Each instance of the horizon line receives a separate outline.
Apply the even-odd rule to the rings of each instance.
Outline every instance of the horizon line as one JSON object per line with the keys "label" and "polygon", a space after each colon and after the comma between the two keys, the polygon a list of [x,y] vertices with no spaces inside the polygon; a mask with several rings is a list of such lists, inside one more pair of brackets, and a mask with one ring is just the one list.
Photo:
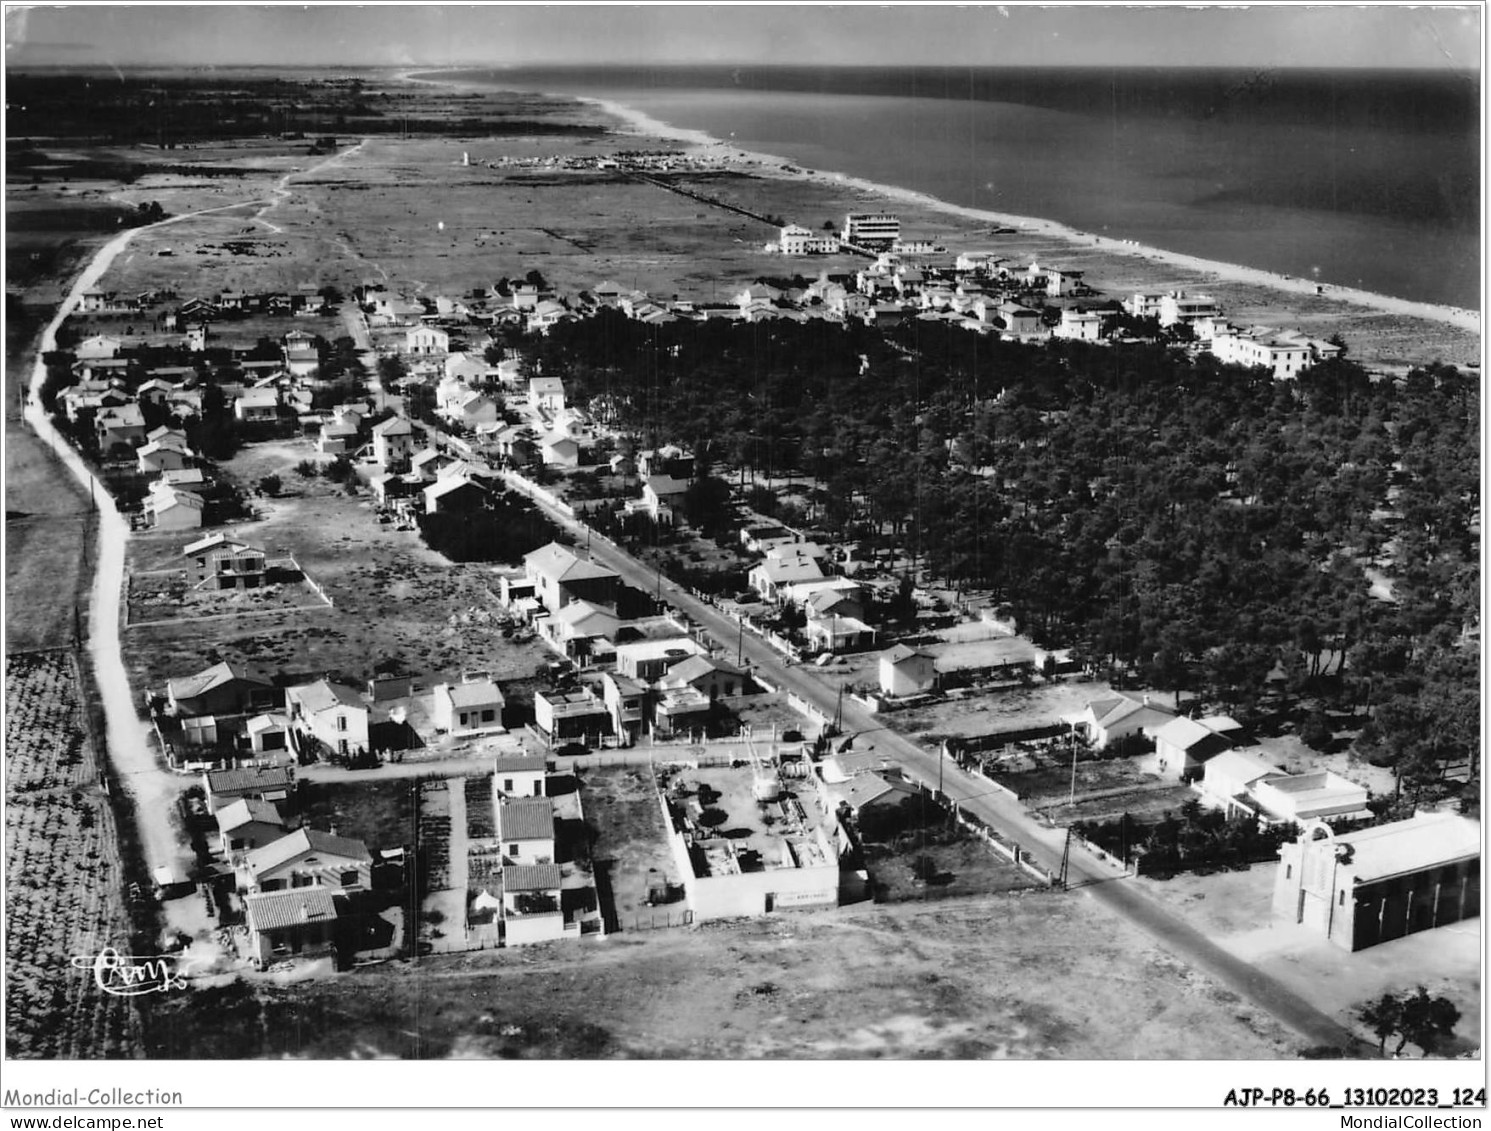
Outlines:
{"label": "horizon line", "polygon": [[103,70],[108,71],[155,70],[206,71],[235,68],[287,71],[308,70],[360,70],[406,72],[481,69],[500,70],[583,67],[594,70],[639,68],[666,69],[708,69],[751,68],[761,70],[811,69],[823,71],[858,69],[904,70],[933,69],[952,71],[981,70],[1054,70],[1061,69],[1099,71],[1249,71],[1298,72],[1343,71],[1437,73],[1480,76],[1480,66],[1429,65],[1220,63],[1129,63],[1117,64],[1065,63],[888,63],[717,61],[702,62],[660,61],[597,62],[583,59],[510,62],[411,62],[398,63],[333,61],[294,63],[227,61],[194,64],[162,61],[6,61],[3,68],[7,73],[26,68],[65,71]]}

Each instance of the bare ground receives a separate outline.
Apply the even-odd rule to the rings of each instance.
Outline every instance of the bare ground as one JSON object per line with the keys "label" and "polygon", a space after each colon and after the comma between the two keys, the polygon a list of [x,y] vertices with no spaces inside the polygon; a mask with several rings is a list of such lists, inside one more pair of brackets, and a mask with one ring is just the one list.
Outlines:
{"label": "bare ground", "polygon": [[1254,963],[1329,1016],[1375,1044],[1375,1037],[1356,1021],[1356,1010],[1365,1002],[1387,992],[1400,992],[1423,984],[1432,994],[1448,997],[1462,1012],[1456,1040],[1445,1052],[1454,1056],[1476,1047],[1482,1009],[1480,923],[1479,918],[1412,935],[1351,954],[1300,927],[1272,919],[1271,901],[1277,865],[1255,864],[1246,870],[1220,872],[1206,876],[1186,874],[1162,881],[1149,878],[1136,879],[1148,895],[1169,906],[1220,946]]}
{"label": "bare ground", "polygon": [[1177,960],[1084,896],[1023,893],[946,902],[933,906],[865,906],[572,944],[563,943],[379,967],[334,980],[300,984],[291,994],[265,986],[233,991],[256,999],[233,1006],[256,1019],[293,1011],[296,1025],[225,1025],[222,1003],[173,998],[155,1008],[156,1055],[260,1056],[343,1057],[405,1056],[439,1058],[586,1057],[669,1059],[854,1058],[1266,1060],[1294,1056],[1297,1044],[1273,1022]]}
{"label": "bare ground", "polygon": [[[304,480],[291,469],[312,451],[305,441],[249,446],[224,469],[246,484],[273,470],[283,476],[286,490],[282,498],[254,500],[262,518],[229,527],[232,533],[267,549],[272,557],[291,556],[335,604],[330,608],[130,628],[124,637],[133,686],[158,688],[167,676],[188,674],[223,659],[258,662],[289,672],[331,672],[357,685],[371,677],[378,661],[397,660],[413,673],[485,669],[498,681],[529,676],[550,654],[538,643],[517,644],[504,637],[495,617],[496,576],[489,565],[453,564],[425,547],[417,534],[377,523],[367,496],[349,497],[320,480]],[[130,568],[137,570],[165,569],[187,541],[182,535],[149,534],[130,540]]]}

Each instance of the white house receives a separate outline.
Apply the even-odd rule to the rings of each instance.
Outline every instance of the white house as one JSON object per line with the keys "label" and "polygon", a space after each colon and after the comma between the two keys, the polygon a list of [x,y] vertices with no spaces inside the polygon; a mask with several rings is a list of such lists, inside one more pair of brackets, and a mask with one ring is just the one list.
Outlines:
{"label": "white house", "polygon": [[935,657],[927,652],[911,648],[903,644],[897,644],[879,655],[878,669],[879,685],[885,695],[896,698],[919,694],[932,690],[936,684]]}
{"label": "white house", "polygon": [[1161,776],[1191,780],[1209,760],[1235,746],[1235,735],[1241,729],[1236,722],[1223,715],[1198,720],[1182,717],[1171,718],[1152,733],[1155,744],[1153,767]]}
{"label": "white house", "polygon": [[494,757],[493,776],[494,796],[499,799],[506,798],[544,797],[548,765],[545,756],[523,753],[500,752]]}
{"label": "white house", "polygon": [[434,688],[432,719],[437,729],[454,736],[504,732],[503,715],[504,697],[496,683],[486,677],[454,684],[442,683]]}
{"label": "white house", "polygon": [[504,863],[521,864],[553,863],[555,854],[555,829],[552,803],[545,796],[519,799],[502,799],[497,806],[498,837],[501,844]]}
{"label": "white house", "polygon": [[1068,308],[1062,310],[1060,321],[1054,331],[1054,336],[1068,339],[1094,342],[1100,340],[1103,320],[1100,314]]}
{"label": "white house", "polygon": [[414,450],[414,434],[411,422],[406,417],[396,416],[377,424],[372,431],[375,462],[385,467],[403,463],[412,457]]}
{"label": "white house", "polygon": [[562,379],[554,377],[534,377],[529,380],[529,401],[530,405],[551,415],[556,415],[565,408],[565,389]]}
{"label": "white house", "polygon": [[748,571],[747,582],[764,600],[776,601],[785,599],[787,587],[797,583],[823,579],[824,574],[816,559],[804,556],[770,557]]}
{"label": "white house", "polygon": [[191,463],[191,453],[183,447],[171,443],[151,442],[136,450],[137,468],[141,473],[151,474],[169,470],[181,470]]}
{"label": "white house", "polygon": [[280,396],[277,388],[271,387],[246,389],[234,403],[234,412],[237,419],[247,423],[272,423],[278,419],[280,404]]}
{"label": "white house", "polygon": [[1160,728],[1176,717],[1174,709],[1158,703],[1152,703],[1147,695],[1140,701],[1121,694],[1087,703],[1080,723],[1092,743],[1101,748],[1116,740],[1137,733],[1153,738]]}
{"label": "white house", "polygon": [[152,527],[162,530],[200,529],[203,525],[203,513],[205,502],[202,496],[175,486],[157,481],[146,499],[144,509]]}
{"label": "white house", "polygon": [[[1281,776],[1281,770],[1258,755],[1245,750],[1227,749],[1210,758],[1201,770],[1200,788],[1203,796],[1232,813],[1238,810],[1237,802],[1244,799],[1256,782],[1271,776]],[[1190,722],[1178,718],[1176,722]]]}
{"label": "white house", "polygon": [[442,355],[449,352],[449,334],[444,330],[437,327],[420,325],[406,330],[405,352],[414,355]]}
{"label": "white house", "polygon": [[833,234],[819,235],[800,225],[790,224],[780,229],[777,247],[782,254],[790,256],[801,256],[817,254],[831,254],[839,252],[839,240]]}
{"label": "white house", "polygon": [[1189,295],[1183,291],[1173,291],[1162,296],[1159,301],[1157,316],[1163,326],[1170,326],[1181,323],[1192,324],[1201,320],[1219,317],[1222,309],[1211,295]]}
{"label": "white house", "polygon": [[286,706],[292,724],[301,735],[316,739],[336,753],[344,756],[367,749],[369,742],[369,716],[367,708],[356,691],[349,687],[322,679],[309,684],[292,687],[286,690]]}

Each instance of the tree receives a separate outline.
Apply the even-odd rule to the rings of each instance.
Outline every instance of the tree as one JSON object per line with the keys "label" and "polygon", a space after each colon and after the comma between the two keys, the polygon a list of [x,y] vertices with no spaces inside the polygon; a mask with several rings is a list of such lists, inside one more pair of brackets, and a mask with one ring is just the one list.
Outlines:
{"label": "tree", "polygon": [[386,387],[394,387],[407,376],[407,368],[401,358],[396,355],[389,355],[378,358],[377,368],[380,378]]}
{"label": "tree", "polygon": [[1402,1015],[1402,1004],[1398,998],[1391,994],[1385,992],[1381,997],[1362,1006],[1358,1011],[1357,1018],[1372,1031],[1379,1041],[1379,1054],[1385,1054],[1386,1040],[1398,1030]]}
{"label": "tree", "polygon": [[1315,710],[1308,716],[1299,733],[1300,740],[1315,751],[1328,752],[1334,742],[1334,734],[1328,717],[1323,711]]}
{"label": "tree", "polygon": [[1423,1056],[1427,1057],[1437,1049],[1441,1043],[1452,1039],[1454,1027],[1460,1018],[1460,1011],[1449,1000],[1442,997],[1431,998],[1425,987],[1419,986],[1415,992],[1402,1000],[1398,1027],[1401,1038],[1394,1055],[1400,1054],[1405,1044],[1411,1042],[1420,1048]]}
{"label": "tree", "polygon": [[259,481],[259,489],[265,495],[273,497],[277,496],[282,486],[281,476],[274,474],[269,474],[262,477]]}
{"label": "tree", "polygon": [[1364,1005],[1358,1010],[1357,1018],[1371,1029],[1379,1040],[1379,1051],[1384,1053],[1387,1039],[1396,1033],[1399,1037],[1393,1056],[1400,1055],[1409,1042],[1419,1047],[1423,1056],[1428,1057],[1443,1044],[1453,1038],[1455,1027],[1461,1016],[1457,1007],[1446,998],[1430,996],[1422,984],[1411,993],[1393,994],[1385,993],[1379,998]]}
{"label": "tree", "polygon": [[695,479],[684,493],[682,507],[689,524],[708,537],[728,529],[733,516],[730,504],[730,487],[725,481],[711,476]]}

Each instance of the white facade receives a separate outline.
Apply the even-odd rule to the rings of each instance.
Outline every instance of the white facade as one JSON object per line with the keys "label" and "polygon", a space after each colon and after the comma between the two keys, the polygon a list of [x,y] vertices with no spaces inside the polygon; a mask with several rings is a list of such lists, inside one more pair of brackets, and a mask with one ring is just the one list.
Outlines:
{"label": "white facade", "polygon": [[1276,379],[1291,379],[1314,362],[1308,340],[1269,336],[1265,333],[1235,332],[1216,336],[1211,341],[1210,350],[1222,363],[1267,368]]}
{"label": "white facade", "polygon": [[1094,342],[1101,339],[1102,319],[1099,314],[1063,309],[1061,319],[1055,331],[1055,336],[1069,339]]}
{"label": "white facade", "polygon": [[418,326],[409,329],[406,334],[406,353],[418,355],[427,355],[444,354],[449,352],[449,336],[444,330],[429,326]]}
{"label": "white facade", "polygon": [[901,232],[899,217],[893,214],[873,213],[851,213],[846,216],[843,240],[848,243],[865,245],[884,244],[888,245],[899,241]]}
{"label": "white facade", "polygon": [[800,225],[789,225],[780,229],[778,246],[782,254],[792,256],[801,256],[817,254],[833,254],[839,251],[839,240],[831,235],[819,235]]}
{"label": "white facade", "polygon": [[1175,291],[1162,296],[1159,302],[1158,318],[1163,326],[1169,326],[1181,323],[1191,324],[1200,320],[1220,316],[1221,310],[1215,299],[1209,295],[1189,295],[1182,291]]}

